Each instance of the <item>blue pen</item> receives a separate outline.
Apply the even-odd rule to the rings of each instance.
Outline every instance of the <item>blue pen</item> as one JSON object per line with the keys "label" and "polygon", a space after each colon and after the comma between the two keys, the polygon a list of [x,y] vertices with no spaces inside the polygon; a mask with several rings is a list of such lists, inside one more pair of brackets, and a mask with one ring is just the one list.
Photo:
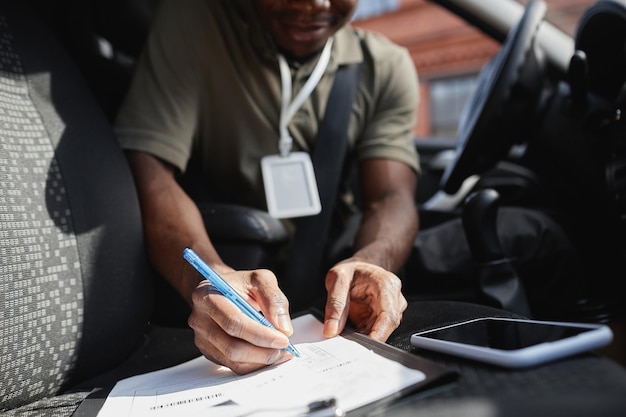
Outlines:
{"label": "blue pen", "polygon": [[[249,317],[266,326],[273,329],[275,328],[265,317],[256,310],[231,286],[205,262],[190,248],[185,248],[183,252],[183,257],[212,284],[215,286],[218,291],[231,301],[243,312]],[[290,343],[285,349],[296,357],[300,357],[300,352]]]}

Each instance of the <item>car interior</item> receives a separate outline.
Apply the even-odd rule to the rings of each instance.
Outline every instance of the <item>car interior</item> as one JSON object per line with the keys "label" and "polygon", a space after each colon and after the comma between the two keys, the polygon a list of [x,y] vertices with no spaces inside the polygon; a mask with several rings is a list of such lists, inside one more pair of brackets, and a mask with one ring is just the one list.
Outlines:
{"label": "car interior", "polygon": [[[0,283],[0,412],[10,415],[96,415],[87,398],[101,400],[97,390],[127,376],[177,364],[199,355],[186,324],[187,307],[152,270],[145,254],[139,206],[130,169],[115,139],[112,123],[129,82],[158,0],[1,0],[0,5]],[[500,267],[480,270],[493,285],[424,295],[430,315],[440,314],[443,321],[461,320],[436,302],[483,302],[485,307],[530,316],[524,294],[510,289],[520,287],[519,278],[499,246],[495,220],[499,206],[534,207],[555,214],[578,249],[588,278],[588,294],[581,302],[581,314],[571,319],[613,324],[625,323],[626,305],[622,288],[626,265],[626,125],[620,109],[626,104],[626,3],[622,0],[598,0],[581,18],[575,38],[575,51],[565,72],[554,67],[534,40],[546,14],[544,1],[530,0],[521,19],[503,39],[502,49],[480,74],[477,88],[469,101],[456,141],[416,142],[424,171],[415,200],[424,226],[456,216],[463,217],[466,235],[477,264],[499,263]],[[435,355],[428,357],[459,370],[461,377],[456,387],[434,395],[427,401],[415,400],[383,415],[462,415],[468,401],[497,398],[501,413],[475,415],[525,415],[528,411],[550,410],[551,415],[621,415],[625,406],[626,373],[620,360],[590,354],[527,372],[507,372]],[[224,260],[239,269],[270,265],[274,255],[289,239],[282,224],[262,210],[214,203],[200,206],[208,230]],[[405,350],[412,350],[405,335],[423,325],[416,312],[388,342]],[[330,260],[349,245],[349,234],[331,250]],[[539,398],[531,409],[525,396],[513,397],[521,391]],[[615,357],[626,357],[626,344],[617,345]],[[413,274],[410,259],[402,274]]]}
{"label": "car interior", "polygon": [[[423,218],[430,219],[433,212],[463,211],[468,206],[462,204],[469,193],[481,190],[497,191],[491,204],[534,208],[552,214],[565,229],[583,261],[588,287],[586,297],[580,300],[582,318],[586,320],[604,320],[611,316],[623,317],[623,301],[619,292],[625,256],[624,237],[623,173],[620,169],[624,160],[621,110],[626,74],[623,67],[624,7],[622,2],[599,1],[582,16],[575,38],[575,51],[565,73],[553,64],[534,40],[545,15],[545,4],[530,2],[521,20],[508,36],[500,51],[479,75],[476,89],[465,109],[451,162],[440,169],[439,190],[421,205]],[[495,215],[466,214],[484,219],[482,230],[465,230],[472,249],[497,245],[497,236],[492,232]],[[428,173],[430,160],[424,164]]]}

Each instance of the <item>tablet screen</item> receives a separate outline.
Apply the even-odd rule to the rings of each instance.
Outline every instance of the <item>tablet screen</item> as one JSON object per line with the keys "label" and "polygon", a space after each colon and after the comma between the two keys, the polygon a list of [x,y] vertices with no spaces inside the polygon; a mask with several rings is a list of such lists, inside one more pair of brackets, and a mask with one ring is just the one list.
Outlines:
{"label": "tablet screen", "polygon": [[541,343],[555,341],[591,330],[587,328],[532,322],[486,319],[471,322],[460,325],[423,333],[419,336],[425,337],[505,350],[513,350],[527,347]]}

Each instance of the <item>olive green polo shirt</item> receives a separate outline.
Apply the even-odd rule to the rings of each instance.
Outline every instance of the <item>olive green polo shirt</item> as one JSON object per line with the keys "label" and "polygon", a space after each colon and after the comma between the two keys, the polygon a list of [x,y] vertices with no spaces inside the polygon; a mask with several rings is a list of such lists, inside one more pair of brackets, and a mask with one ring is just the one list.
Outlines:
{"label": "olive green polo shirt", "polygon": [[[212,196],[220,201],[266,209],[260,163],[262,156],[278,153],[281,85],[276,46],[258,23],[252,0],[162,0],[128,94],[116,120],[116,131],[122,148],[147,152],[165,160],[184,172],[192,155]],[[379,35],[356,29],[348,24],[335,35],[330,63],[316,89],[290,122],[289,130],[294,140],[294,150],[310,151],[315,143],[319,123],[323,116],[336,70],[342,64],[363,62],[362,74],[349,125],[349,150],[357,161],[367,158],[386,158],[401,161],[419,173],[418,157],[413,144],[413,129],[418,101],[417,74],[407,51]],[[302,65],[292,67],[293,97],[304,84],[318,60],[312,59]],[[343,194],[344,204],[349,204],[349,198]]]}

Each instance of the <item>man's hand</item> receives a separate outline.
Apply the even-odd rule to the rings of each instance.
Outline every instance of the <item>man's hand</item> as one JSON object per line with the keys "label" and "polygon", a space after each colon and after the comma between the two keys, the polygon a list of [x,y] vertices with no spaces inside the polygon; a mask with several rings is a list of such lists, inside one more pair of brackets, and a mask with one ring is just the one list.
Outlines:
{"label": "man's hand", "polygon": [[325,282],[328,295],[325,311],[324,336],[333,337],[341,332],[349,317],[359,331],[384,342],[398,326],[407,307],[407,302],[401,291],[401,281],[392,271],[399,270],[408,257],[418,229],[418,219],[414,201],[414,192],[417,179],[416,174],[408,165],[389,159],[366,159],[360,162],[359,169],[363,208],[362,220],[354,242],[355,252],[353,256],[337,264],[327,273]]}
{"label": "man's hand", "polygon": [[250,318],[206,281],[202,281],[195,290],[192,297],[192,312],[187,323],[194,331],[196,345],[204,356],[210,360],[228,367],[238,374],[251,372],[268,365],[279,363],[289,360],[293,356],[283,349],[289,344],[288,338],[293,332],[287,299],[278,287],[276,278],[273,273],[267,270],[256,270],[252,271],[236,271],[221,275],[245,298],[265,315],[277,330],[269,328]]}
{"label": "man's hand", "polygon": [[349,317],[360,332],[364,333],[377,340],[385,341],[389,336],[399,325],[408,304],[401,291],[401,281],[396,275],[376,265],[353,259],[348,259],[334,266],[326,275],[326,287],[328,294],[325,311],[324,330],[324,336],[333,337],[339,334],[343,329]]}

